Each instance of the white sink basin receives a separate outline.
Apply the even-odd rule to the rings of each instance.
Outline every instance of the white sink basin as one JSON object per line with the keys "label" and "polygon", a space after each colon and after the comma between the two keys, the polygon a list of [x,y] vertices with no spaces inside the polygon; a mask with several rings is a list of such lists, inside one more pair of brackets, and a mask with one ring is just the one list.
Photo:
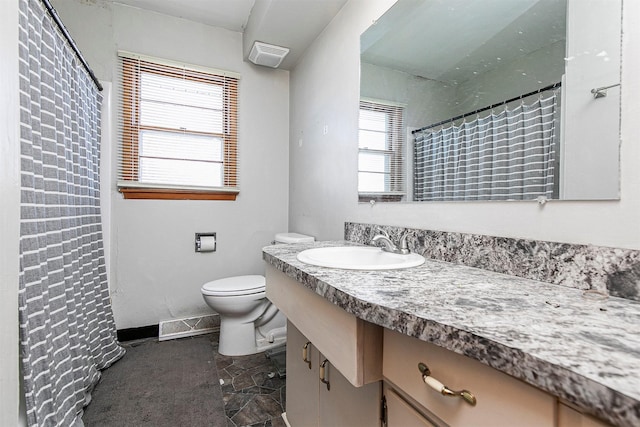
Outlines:
{"label": "white sink basin", "polygon": [[421,255],[413,253],[405,255],[386,252],[376,247],[343,246],[339,247],[329,247],[309,249],[301,252],[296,256],[298,260],[304,263],[318,266],[343,269],[362,270],[384,270],[408,268],[418,266],[424,263],[425,259]]}

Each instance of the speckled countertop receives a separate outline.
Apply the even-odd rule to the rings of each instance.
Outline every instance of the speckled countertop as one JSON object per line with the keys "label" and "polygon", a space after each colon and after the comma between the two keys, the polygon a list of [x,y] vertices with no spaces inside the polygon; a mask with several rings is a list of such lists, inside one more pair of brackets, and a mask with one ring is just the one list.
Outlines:
{"label": "speckled countertop", "polygon": [[355,245],[349,242],[318,242],[306,244],[269,246],[262,249],[265,261],[344,310],[364,320],[432,343],[475,359],[575,404],[587,412],[617,425],[626,426],[640,425],[640,303],[613,297],[598,299],[579,290],[445,262],[428,260],[422,266],[404,270],[364,271],[332,269],[309,265],[296,260],[297,253],[308,248],[328,246]]}

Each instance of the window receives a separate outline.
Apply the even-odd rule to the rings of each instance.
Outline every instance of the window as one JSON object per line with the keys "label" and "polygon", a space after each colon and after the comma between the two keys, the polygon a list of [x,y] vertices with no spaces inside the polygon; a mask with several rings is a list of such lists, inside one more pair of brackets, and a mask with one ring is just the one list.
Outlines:
{"label": "window", "polygon": [[362,101],[360,102],[359,123],[359,144],[358,189],[360,201],[378,200],[383,201],[401,201],[405,194],[405,144],[404,107],[375,101]]}
{"label": "window", "polygon": [[238,193],[237,158],[238,74],[206,69],[128,53],[120,52],[121,76],[120,134],[121,138],[118,177],[118,188],[126,198],[235,200]]}

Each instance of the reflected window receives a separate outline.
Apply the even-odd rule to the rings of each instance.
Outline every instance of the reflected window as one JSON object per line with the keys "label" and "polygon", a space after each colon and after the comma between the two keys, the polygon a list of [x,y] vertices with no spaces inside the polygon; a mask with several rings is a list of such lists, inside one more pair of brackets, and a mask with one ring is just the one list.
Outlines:
{"label": "reflected window", "polygon": [[404,106],[378,101],[361,100],[360,104],[359,117],[359,146],[358,169],[358,189],[360,201],[367,202],[371,200],[398,201],[402,200],[406,194],[405,183],[405,145]]}

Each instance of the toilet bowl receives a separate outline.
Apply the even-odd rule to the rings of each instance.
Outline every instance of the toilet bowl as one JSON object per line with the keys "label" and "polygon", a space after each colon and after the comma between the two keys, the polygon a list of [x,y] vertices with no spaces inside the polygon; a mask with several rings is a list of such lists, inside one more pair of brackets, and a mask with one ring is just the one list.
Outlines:
{"label": "toilet bowl", "polygon": [[219,353],[224,355],[233,356],[253,354],[281,345],[286,341],[286,317],[266,298],[265,289],[265,277],[258,275],[246,275],[233,277],[211,281],[202,286],[202,292],[205,302],[220,315],[220,330]]}
{"label": "toilet bowl", "polygon": [[[219,353],[228,356],[236,356],[254,354],[283,345],[286,341],[286,317],[266,298],[265,287],[265,277],[260,275],[246,275],[225,278],[208,282],[202,286],[201,291],[205,301],[220,317]],[[294,233],[278,233],[276,237],[276,243],[291,243],[312,242],[314,238]]]}

